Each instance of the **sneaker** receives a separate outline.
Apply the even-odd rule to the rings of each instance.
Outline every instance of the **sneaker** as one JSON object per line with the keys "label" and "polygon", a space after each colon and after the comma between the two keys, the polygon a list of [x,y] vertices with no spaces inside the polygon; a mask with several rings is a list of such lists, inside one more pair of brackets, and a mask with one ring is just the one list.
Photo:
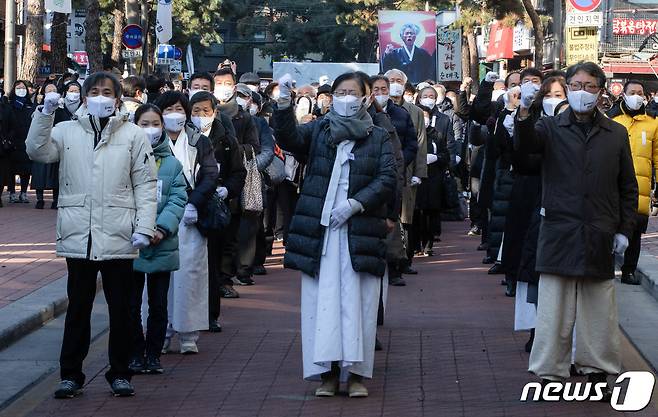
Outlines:
{"label": "sneaker", "polygon": [[406,281],[401,277],[391,277],[393,278],[389,278],[389,285],[394,286],[406,286]]}
{"label": "sneaker", "polygon": [[19,202],[24,203],[29,203],[29,201],[25,192],[21,192],[19,196]]}
{"label": "sneaker", "polygon": [[212,318],[209,322],[209,332],[218,333],[222,331],[222,327],[221,326],[217,320],[212,320]]}
{"label": "sneaker", "polygon": [[45,205],[45,202],[42,200],[38,200],[35,205],[35,209],[43,209]]}
{"label": "sneaker", "polygon": [[54,398],[59,399],[66,399],[73,398],[78,395],[82,394],[82,386],[79,384],[71,380],[62,380],[59,384],[57,389],[54,394]]}
{"label": "sneaker", "polygon": [[479,236],[481,235],[481,231],[480,227],[476,226],[475,226],[471,228],[467,234],[469,236]]}
{"label": "sneaker", "polygon": [[402,268],[401,272],[402,274],[413,275],[417,275],[418,273],[417,271],[410,266],[405,266],[407,267]]}
{"label": "sneaker", "polygon": [[368,391],[366,387],[362,383],[362,377],[354,374],[350,374],[348,381],[348,394],[350,398],[368,397]]}
{"label": "sneaker", "polygon": [[[610,403],[612,396],[612,390],[607,383],[607,374],[603,373],[593,373],[588,375],[588,379],[586,380],[594,385],[598,383],[606,383],[605,387],[602,391],[602,398],[598,401],[603,402]],[[593,391],[596,392],[596,390]]]}
{"label": "sneaker", "polygon": [[145,365],[144,358],[140,357],[135,357],[130,360],[128,367],[134,374],[140,374],[144,373],[145,369]]}
{"label": "sneaker", "polygon": [[57,201],[53,201],[51,204],[50,208],[53,209],[55,209],[56,210],[58,205]]}
{"label": "sneaker", "polygon": [[111,388],[112,394],[116,397],[126,397],[135,395],[134,388],[131,383],[127,380],[122,378],[116,378],[111,384]]}
{"label": "sneaker", "polygon": [[255,282],[251,277],[245,276],[239,276],[234,279],[238,282],[235,283],[242,286],[250,286],[255,284]]}
{"label": "sneaker", "polygon": [[264,266],[260,265],[258,266],[254,266],[253,269],[253,274],[256,275],[267,275],[267,271]]}
{"label": "sneaker", "polygon": [[165,354],[169,353],[171,344],[171,339],[170,337],[166,337],[164,341],[163,346],[161,352],[161,354]]}
{"label": "sneaker", "polygon": [[10,193],[9,200],[10,203],[18,203],[19,201],[19,200],[15,193]]}
{"label": "sneaker", "polygon": [[164,370],[162,366],[158,357],[151,356],[146,358],[145,373],[150,374],[161,374],[165,371]]}
{"label": "sneaker", "polygon": [[632,285],[640,285],[641,283],[640,278],[634,275],[636,274],[633,273],[622,273],[621,277],[621,281],[623,284]]}
{"label": "sneaker", "polygon": [[221,288],[221,297],[224,298],[239,298],[240,296],[238,292],[234,289],[232,285],[223,285]]}
{"label": "sneaker", "polygon": [[180,353],[183,354],[194,354],[198,353],[198,349],[197,345],[195,341],[183,341],[181,342]]}

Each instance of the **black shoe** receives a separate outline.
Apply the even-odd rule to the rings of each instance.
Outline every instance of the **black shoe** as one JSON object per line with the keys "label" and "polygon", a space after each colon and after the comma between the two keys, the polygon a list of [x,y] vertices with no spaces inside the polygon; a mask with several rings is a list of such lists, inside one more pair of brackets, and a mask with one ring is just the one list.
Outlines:
{"label": "black shoe", "polygon": [[500,283],[500,285],[506,286],[507,285],[507,281],[506,278],[503,278]]}
{"label": "black shoe", "polygon": [[467,234],[469,236],[479,236],[481,235],[481,231],[480,227],[476,226],[475,226],[471,228]]}
{"label": "black shoe", "polygon": [[66,399],[73,398],[78,395],[82,394],[82,386],[79,384],[71,380],[62,380],[59,384],[57,389],[54,394],[54,398],[59,399]]}
{"label": "black shoe", "polygon": [[570,367],[570,375],[571,377],[578,376],[580,375],[574,364],[571,364]]}
{"label": "black shoe", "polygon": [[260,265],[258,266],[254,266],[253,269],[253,274],[256,275],[267,275],[267,271],[264,266]]}
{"label": "black shoe", "polygon": [[220,324],[219,324],[217,320],[210,320],[209,325],[209,332],[218,333],[222,331],[222,328]]}
{"label": "black shoe", "polygon": [[35,205],[35,209],[43,209],[45,204],[46,203],[42,200],[38,200]]}
{"label": "black shoe", "polygon": [[486,243],[482,243],[477,247],[477,251],[484,251],[488,249],[488,245]]}
{"label": "black shoe", "polygon": [[133,374],[139,374],[144,373],[145,369],[145,367],[144,358],[139,357],[135,357],[130,360],[128,367]]}
{"label": "black shoe", "polygon": [[[607,374],[603,373],[593,373],[588,375],[588,382],[592,383],[593,385],[599,383],[606,383],[606,385],[602,391],[603,398],[598,401],[603,402],[610,403],[612,396],[612,390],[607,383]],[[594,394],[596,391],[594,389]]]}
{"label": "black shoe", "polygon": [[495,263],[495,259],[494,258],[489,256],[485,256],[482,261],[483,264],[493,264]]}
{"label": "black shoe", "polygon": [[516,282],[514,281],[510,281],[508,280],[507,282],[505,294],[508,297],[515,297],[516,293]]}
{"label": "black shoe", "polygon": [[57,205],[58,205],[57,201],[53,201],[51,204],[50,208],[53,209],[57,209]]}
{"label": "black shoe", "polygon": [[641,281],[639,277],[635,276],[635,274],[633,273],[622,273],[621,280],[622,284],[635,285],[640,285]]}
{"label": "black shoe", "polygon": [[382,351],[383,349],[383,347],[381,343],[378,338],[376,338],[375,345],[375,351]]}
{"label": "black shoe", "polygon": [[500,274],[504,273],[502,266],[502,264],[498,263],[494,263],[494,265],[488,270],[488,274],[491,275]]}
{"label": "black shoe", "polygon": [[530,332],[530,337],[528,341],[526,342],[525,347],[525,352],[530,353],[534,342],[535,333],[535,329],[531,329]]}
{"label": "black shoe", "polygon": [[413,275],[417,275],[418,273],[417,271],[409,266],[405,266],[407,267],[402,268],[401,272],[402,274]]}
{"label": "black shoe", "polygon": [[434,251],[431,249],[424,251],[425,256],[430,257],[434,256]]}
{"label": "black shoe", "polygon": [[150,374],[161,374],[165,371],[164,370],[160,362],[160,359],[157,357],[151,356],[153,357],[147,357],[146,362],[145,369],[145,373]]}
{"label": "black shoe", "polygon": [[240,297],[238,292],[232,287],[234,286],[227,285],[223,285],[221,288],[221,297],[224,298],[238,298]]}
{"label": "black shoe", "polygon": [[126,397],[135,395],[134,388],[131,383],[127,380],[122,378],[116,378],[111,384],[111,388],[112,392],[115,397]]}
{"label": "black shoe", "polygon": [[255,284],[255,281],[250,277],[246,276],[242,276],[242,277],[239,276],[235,278],[237,279],[239,285],[244,286],[250,286]]}
{"label": "black shoe", "polygon": [[401,277],[392,277],[394,278],[389,278],[389,285],[394,286],[406,286],[406,281]]}

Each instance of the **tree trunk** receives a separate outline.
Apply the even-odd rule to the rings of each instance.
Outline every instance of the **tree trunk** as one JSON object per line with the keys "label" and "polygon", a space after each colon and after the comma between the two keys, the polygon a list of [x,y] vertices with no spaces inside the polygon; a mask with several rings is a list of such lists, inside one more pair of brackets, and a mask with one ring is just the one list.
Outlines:
{"label": "tree trunk", "polygon": [[[468,40],[466,36],[462,36],[461,40],[462,44],[461,66],[462,68],[462,79],[466,77],[472,77],[471,73],[470,60],[470,48],[468,44]],[[466,28],[463,29],[466,30]]]}
{"label": "tree trunk", "polygon": [[65,73],[67,70],[67,21],[68,19],[67,14],[54,12],[51,30],[51,69],[52,73],[59,74]]}
{"label": "tree trunk", "polygon": [[476,38],[472,27],[466,32],[468,47],[470,70],[471,77],[474,81],[473,87],[476,91],[479,84],[479,61]]}
{"label": "tree trunk", "polygon": [[28,0],[27,5],[27,11],[25,45],[22,62],[22,65],[18,74],[18,79],[27,80],[31,82],[35,82],[38,76],[38,72],[42,57],[43,39],[43,20],[45,9],[43,0]]}
{"label": "tree trunk", "polygon": [[100,19],[100,6],[98,0],[85,0],[86,9],[86,27],[85,44],[88,57],[89,72],[92,73],[104,70],[103,69],[103,60],[101,46],[100,28],[101,24]]}
{"label": "tree trunk", "polygon": [[116,0],[115,5],[115,9],[113,13],[114,17],[114,28],[111,58],[114,64],[117,68],[122,69],[122,65],[120,65],[122,61],[122,51],[123,47],[122,42],[122,33],[125,21],[124,0]]}
{"label": "tree trunk", "polygon": [[542,25],[538,14],[532,4],[532,0],[522,0],[524,6],[527,13],[532,23],[535,35],[534,40],[535,51],[534,60],[534,67],[541,69],[543,66],[543,54],[544,34]]}

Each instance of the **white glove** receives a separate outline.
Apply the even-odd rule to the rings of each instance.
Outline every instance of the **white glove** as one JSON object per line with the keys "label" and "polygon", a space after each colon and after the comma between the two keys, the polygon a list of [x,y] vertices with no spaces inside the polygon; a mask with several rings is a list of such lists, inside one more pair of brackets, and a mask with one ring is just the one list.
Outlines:
{"label": "white glove", "polygon": [[485,81],[492,83],[498,80],[499,78],[499,77],[498,73],[491,71],[493,72],[488,72],[485,76]]}
{"label": "white glove", "polygon": [[531,82],[525,82],[521,87],[521,106],[524,108],[529,108],[534,100],[536,95],[540,88],[539,86]]}
{"label": "white glove", "polygon": [[462,159],[461,160],[461,156],[457,155],[455,156],[456,164],[459,164],[460,163]]}
{"label": "white glove", "polygon": [[59,106],[60,94],[54,92],[50,92],[45,95],[42,111],[43,114],[51,115]]}
{"label": "white glove", "polygon": [[346,221],[354,215],[362,211],[362,205],[355,200],[349,199],[340,203],[337,207],[333,209],[331,213],[330,222],[329,226],[334,230],[336,230],[342,226]]}
{"label": "white glove", "polygon": [[183,214],[183,220],[184,224],[189,226],[190,225],[195,224],[198,220],[198,213],[196,208],[193,204],[189,203],[185,206],[184,216]]}
{"label": "white glove", "polygon": [[220,186],[221,187],[217,187],[216,191],[220,199],[225,200],[228,195],[228,191],[226,187]]}
{"label": "white glove", "polygon": [[412,177],[410,183],[411,186],[417,186],[421,184],[422,182],[422,181],[419,177],[413,176]]}
{"label": "white glove", "polygon": [[438,159],[437,155],[428,153],[427,156],[427,165],[433,164],[434,163],[438,161]]}
{"label": "white glove", "polygon": [[290,74],[286,73],[284,76],[279,79],[278,84],[280,93],[279,98],[282,99],[290,99],[291,97],[290,93],[293,89],[292,82],[292,78]]}
{"label": "white glove", "polygon": [[625,235],[618,233],[614,235],[613,248],[613,253],[615,253],[619,255],[623,255],[627,248],[628,248],[629,244],[628,238]]}
{"label": "white glove", "polygon": [[132,234],[131,241],[132,247],[138,249],[142,249],[147,247],[150,245],[150,241],[149,237],[143,234],[136,232]]}

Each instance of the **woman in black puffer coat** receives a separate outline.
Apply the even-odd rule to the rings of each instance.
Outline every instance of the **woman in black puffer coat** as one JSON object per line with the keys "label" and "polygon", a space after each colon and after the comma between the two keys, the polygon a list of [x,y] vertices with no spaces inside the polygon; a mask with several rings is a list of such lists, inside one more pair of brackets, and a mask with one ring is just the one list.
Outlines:
{"label": "woman in black puffer coat", "polygon": [[386,248],[388,204],[396,186],[396,165],[388,133],[375,125],[366,108],[366,84],[356,73],[346,73],[336,79],[331,89],[333,100],[331,110],[322,118],[297,127],[290,98],[292,79],[288,74],[279,81],[280,97],[273,118],[276,138],[284,150],[307,157],[308,163],[305,179],[290,227],[284,262],[284,266],[302,271],[301,322],[304,378],[311,378],[320,375],[323,383],[316,391],[316,396],[334,396],[338,389],[341,366],[349,373],[348,390],[350,397],[369,395],[361,377],[372,378],[376,327],[381,281],[386,269]]}
{"label": "woman in black puffer coat", "polygon": [[[8,97],[8,104],[5,108],[5,113],[4,117],[7,137],[11,146],[9,153],[10,171],[10,180],[8,184],[8,189],[11,203],[29,203],[27,196],[27,189],[31,173],[31,167],[32,163],[27,154],[25,142],[32,118],[35,107],[30,97],[28,87],[32,85],[28,81],[17,80],[14,85]],[[17,197],[15,190],[14,175],[20,175],[20,193]]]}

